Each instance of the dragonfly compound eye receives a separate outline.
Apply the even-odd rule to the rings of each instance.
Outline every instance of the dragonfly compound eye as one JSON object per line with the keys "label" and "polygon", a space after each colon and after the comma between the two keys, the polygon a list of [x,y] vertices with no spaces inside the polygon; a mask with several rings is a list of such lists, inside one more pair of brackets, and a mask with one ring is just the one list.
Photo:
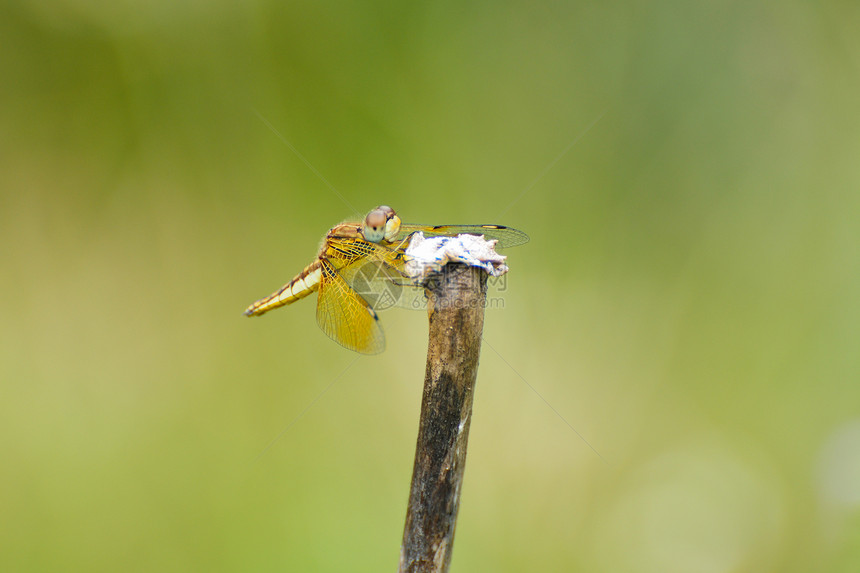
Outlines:
{"label": "dragonfly compound eye", "polygon": [[393,242],[399,234],[401,226],[401,220],[392,210],[391,215],[385,223],[384,237],[388,242]]}
{"label": "dragonfly compound eye", "polygon": [[384,238],[385,230],[385,226],[387,218],[386,213],[380,209],[376,209],[367,214],[365,219],[362,230],[365,240],[372,242],[379,242]]}

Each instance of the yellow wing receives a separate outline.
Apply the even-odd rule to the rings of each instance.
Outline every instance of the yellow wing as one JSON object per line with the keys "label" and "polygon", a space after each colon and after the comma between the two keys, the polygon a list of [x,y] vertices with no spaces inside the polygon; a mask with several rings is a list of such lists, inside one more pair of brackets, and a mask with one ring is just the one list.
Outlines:
{"label": "yellow wing", "polygon": [[[388,265],[397,266],[398,259],[402,259],[402,251],[396,249],[397,245],[388,246],[355,238],[330,237],[326,240],[325,251],[325,257],[331,260],[335,266],[339,270],[355,263],[359,264],[363,262],[374,261],[382,262]],[[405,242],[402,247],[405,248]]]}
{"label": "yellow wing", "polygon": [[426,302],[423,285],[413,284],[406,274],[404,253],[407,242],[395,245],[386,245],[347,238],[332,238],[327,241],[326,251],[329,261],[346,283],[350,287],[375,310],[379,311],[394,307],[418,310],[426,310]]}
{"label": "yellow wing", "polygon": [[324,258],[321,262],[322,275],[319,289],[317,307],[317,321],[321,329],[331,338],[346,348],[364,354],[377,354],[385,349],[385,338],[376,313],[367,302],[352,289],[338,273],[331,261]]}

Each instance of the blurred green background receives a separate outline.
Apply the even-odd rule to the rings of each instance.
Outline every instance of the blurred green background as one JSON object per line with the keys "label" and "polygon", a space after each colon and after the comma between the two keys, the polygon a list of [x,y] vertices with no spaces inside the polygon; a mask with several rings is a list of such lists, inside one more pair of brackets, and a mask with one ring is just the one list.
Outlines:
{"label": "blurred green background", "polygon": [[[452,571],[765,572],[854,572],[860,563],[860,256],[860,6],[852,1],[314,3],[31,0],[0,5],[0,541],[0,570],[12,571],[392,571],[396,568],[414,452],[426,347],[426,316],[399,310],[382,314],[389,350],[362,359],[331,342],[315,325],[313,299],[255,320],[240,316],[244,306],[277,288],[311,260],[327,228],[385,202],[411,223],[500,223],[526,230],[533,240],[512,251],[503,309],[489,309]],[[318,170],[319,178],[266,123]]]}

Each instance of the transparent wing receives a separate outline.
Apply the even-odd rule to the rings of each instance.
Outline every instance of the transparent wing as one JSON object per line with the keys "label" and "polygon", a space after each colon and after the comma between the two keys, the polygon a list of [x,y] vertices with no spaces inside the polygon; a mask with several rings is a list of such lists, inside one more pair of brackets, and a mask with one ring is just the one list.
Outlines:
{"label": "transparent wing", "polygon": [[385,338],[376,313],[368,303],[346,283],[329,260],[322,260],[322,272],[317,305],[317,321],[321,329],[331,338],[346,348],[364,354],[377,354],[385,349]]}
{"label": "transparent wing", "polygon": [[517,246],[528,242],[529,238],[527,234],[516,229],[498,225],[440,225],[436,226],[415,224],[403,224],[395,241],[402,241],[414,232],[421,231],[426,236],[454,236],[461,234],[482,235],[486,238],[498,240],[497,248],[507,248]]}

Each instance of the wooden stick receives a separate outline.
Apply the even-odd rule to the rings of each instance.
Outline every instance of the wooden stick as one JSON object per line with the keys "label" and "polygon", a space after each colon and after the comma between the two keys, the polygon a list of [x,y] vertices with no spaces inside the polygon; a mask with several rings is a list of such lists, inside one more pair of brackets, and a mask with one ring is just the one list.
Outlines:
{"label": "wooden stick", "polygon": [[429,340],[425,379],[415,459],[399,566],[399,573],[447,572],[449,567],[464,470],[475,383],[481,343],[486,295],[487,273],[481,269],[457,263],[446,265],[424,284],[428,298]]}

